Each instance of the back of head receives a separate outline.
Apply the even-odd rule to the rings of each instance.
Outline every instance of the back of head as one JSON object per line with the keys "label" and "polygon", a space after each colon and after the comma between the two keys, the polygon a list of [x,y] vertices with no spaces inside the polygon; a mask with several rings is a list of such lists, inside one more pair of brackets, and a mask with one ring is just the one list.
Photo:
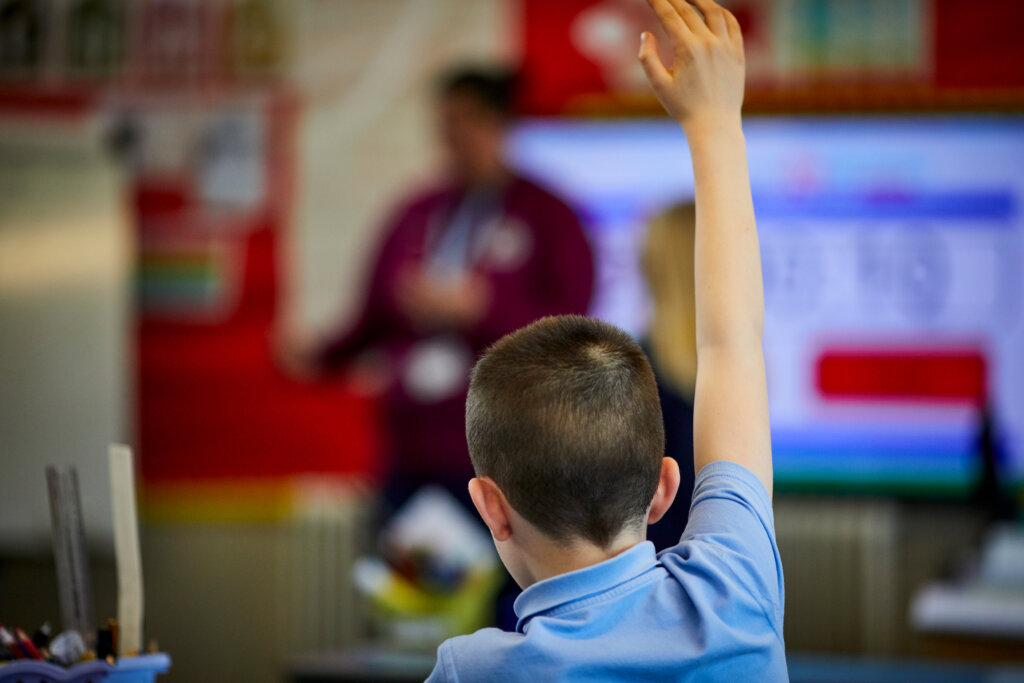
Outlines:
{"label": "back of head", "polygon": [[658,483],[664,448],[664,431],[655,380],[644,353],[630,336],[612,325],[582,316],[546,317],[501,339],[486,352],[474,369],[467,401],[467,440],[476,475],[491,477],[520,515],[551,538],[558,540],[584,540],[606,548],[624,529],[641,529]]}

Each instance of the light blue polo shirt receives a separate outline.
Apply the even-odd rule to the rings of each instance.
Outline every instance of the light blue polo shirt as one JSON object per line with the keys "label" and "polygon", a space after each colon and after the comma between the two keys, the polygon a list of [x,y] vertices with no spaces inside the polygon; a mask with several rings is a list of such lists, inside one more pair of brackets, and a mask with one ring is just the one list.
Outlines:
{"label": "light blue polo shirt", "polygon": [[600,564],[544,580],[527,588],[514,603],[519,622],[514,633],[492,628],[448,640],[439,647],[437,665],[427,681],[788,681],[782,628],[784,596],[782,568],[776,544],[770,500],[763,485],[749,470],[730,462],[715,462],[704,467],[696,478],[688,524],[679,544],[656,555],[652,544],[645,541]]}

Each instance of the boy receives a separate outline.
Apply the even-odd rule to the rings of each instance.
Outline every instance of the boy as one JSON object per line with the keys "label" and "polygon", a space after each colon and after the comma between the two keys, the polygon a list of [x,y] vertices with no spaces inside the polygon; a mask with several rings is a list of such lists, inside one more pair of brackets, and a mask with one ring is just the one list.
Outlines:
{"label": "boy", "polygon": [[467,439],[477,477],[468,484],[472,500],[490,530],[503,563],[524,590],[515,605],[519,621],[514,634],[491,628],[442,643],[430,681],[672,680],[777,681],[788,679],[782,635],[783,583],[771,512],[772,471],[767,402],[762,351],[763,303],[759,254],[740,120],[744,73],[742,40],[736,18],[710,0],[648,0],[672,42],[674,61],[671,71],[660,62],[652,34],[643,34],[639,58],[660,102],[682,126],[693,156],[697,213],[695,264],[698,360],[694,415],[696,481],[689,521],[678,545],[657,555],[644,537],[644,526],[658,520],[672,502],[679,484],[678,464],[663,455],[663,431],[655,381],[646,359],[631,337],[609,325],[579,316],[545,318],[498,341],[474,368],[466,409]]}

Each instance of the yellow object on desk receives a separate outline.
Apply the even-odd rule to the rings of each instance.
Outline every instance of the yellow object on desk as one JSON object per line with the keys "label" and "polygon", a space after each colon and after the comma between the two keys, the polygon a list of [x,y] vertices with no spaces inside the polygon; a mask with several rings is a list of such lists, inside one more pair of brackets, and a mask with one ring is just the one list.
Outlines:
{"label": "yellow object on desk", "polygon": [[432,647],[446,638],[472,632],[491,624],[494,600],[505,579],[505,571],[500,567],[474,570],[467,574],[456,589],[450,592],[442,592],[425,588],[401,576],[382,561],[364,558],[356,563],[355,571],[357,584],[369,598],[375,619],[395,640]]}

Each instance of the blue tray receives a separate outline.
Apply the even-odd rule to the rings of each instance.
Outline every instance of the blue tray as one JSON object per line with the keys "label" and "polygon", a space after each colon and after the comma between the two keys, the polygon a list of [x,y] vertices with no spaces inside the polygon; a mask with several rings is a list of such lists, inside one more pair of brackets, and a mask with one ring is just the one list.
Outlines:
{"label": "blue tray", "polygon": [[69,668],[62,667],[44,662],[31,660],[23,660],[10,663],[0,668],[0,683],[106,683],[112,667],[101,661],[93,661],[79,664]]}
{"label": "blue tray", "polygon": [[44,662],[28,660],[20,660],[0,667],[0,683],[153,683],[157,675],[166,672],[170,666],[170,658],[167,654],[160,653],[120,659],[113,667],[101,661],[86,662],[67,668]]}
{"label": "blue tray", "polygon": [[114,667],[110,669],[107,679],[108,683],[152,683],[158,674],[167,672],[171,663],[170,657],[162,652],[154,654],[144,655],[119,659]]}

